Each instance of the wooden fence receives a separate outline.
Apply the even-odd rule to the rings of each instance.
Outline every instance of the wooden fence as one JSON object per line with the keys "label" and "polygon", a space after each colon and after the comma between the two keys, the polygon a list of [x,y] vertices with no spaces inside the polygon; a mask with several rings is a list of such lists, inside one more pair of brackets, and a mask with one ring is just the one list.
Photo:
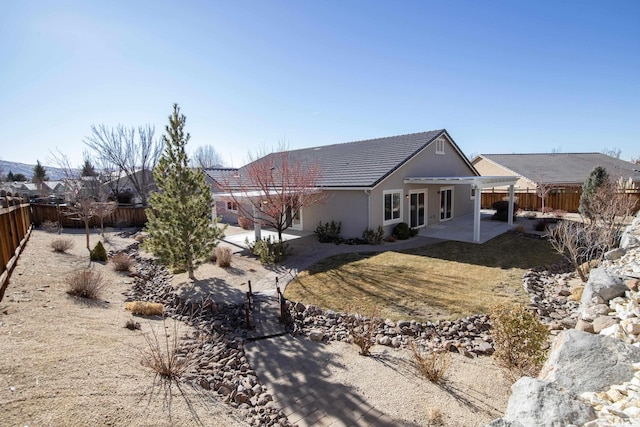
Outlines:
{"label": "wooden fence", "polygon": [[[559,191],[553,191],[548,194],[545,200],[545,208],[550,208],[556,210],[561,210],[572,213],[578,212],[580,201],[581,191],[581,187],[570,187]],[[526,192],[515,192],[516,201],[521,209],[535,211],[540,211],[542,207],[541,200],[537,195],[533,189]],[[482,209],[490,209],[495,201],[508,200],[508,192],[503,191],[485,190],[482,192],[481,205]],[[640,191],[635,190],[627,193],[627,197],[634,197],[636,200],[636,213],[640,208]]]}
{"label": "wooden fence", "polygon": [[11,205],[8,201],[2,205],[8,206],[0,209],[0,301],[3,299],[5,291],[9,283],[10,276],[17,262],[17,260],[29,237],[31,232],[31,227],[30,206],[27,204]]}
{"label": "wooden fence", "polygon": [[[33,224],[38,226],[47,221],[54,222],[60,222],[63,228],[83,228],[85,224],[81,221],[72,219],[69,214],[71,213],[67,207],[61,206],[38,204],[33,204],[31,207],[31,216]],[[112,214],[104,218],[104,227],[141,227],[145,225],[147,220],[145,207],[133,207],[119,206]],[[94,216],[89,223],[90,227],[100,227],[100,218]]]}

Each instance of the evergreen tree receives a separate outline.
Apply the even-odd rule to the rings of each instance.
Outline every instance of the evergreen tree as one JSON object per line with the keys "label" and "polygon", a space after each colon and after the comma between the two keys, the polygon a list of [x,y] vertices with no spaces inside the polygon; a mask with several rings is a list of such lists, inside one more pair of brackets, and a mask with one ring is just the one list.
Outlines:
{"label": "evergreen tree", "polygon": [[583,216],[593,221],[593,215],[591,211],[591,203],[599,188],[605,184],[609,180],[609,176],[605,168],[596,165],[583,184],[581,198],[580,196],[579,213]]}
{"label": "evergreen tree", "polygon": [[81,176],[86,177],[94,177],[98,175],[94,167],[89,159],[85,159],[84,162],[81,173]]}
{"label": "evergreen tree", "polygon": [[41,184],[49,179],[47,175],[46,174],[46,169],[41,164],[38,159],[36,164],[33,169],[33,174],[32,181],[37,184]]}
{"label": "evergreen tree", "polygon": [[148,219],[146,229],[148,236],[145,247],[156,255],[162,262],[175,269],[187,271],[190,278],[194,280],[194,271],[197,266],[210,257],[214,248],[217,244],[216,240],[224,237],[223,231],[217,227],[218,218],[210,221],[212,198],[210,190],[201,169],[190,169],[185,147],[190,138],[189,134],[184,132],[186,117],[181,115],[178,105],[174,104],[173,113],[169,118],[169,125],[164,128],[167,134],[163,135],[164,151],[153,173],[159,191],[151,194],[150,201],[151,208],[147,210]]}
{"label": "evergreen tree", "polygon": [[15,177],[12,171],[9,171],[9,172],[6,177],[6,181],[9,182],[11,182],[16,181]]}

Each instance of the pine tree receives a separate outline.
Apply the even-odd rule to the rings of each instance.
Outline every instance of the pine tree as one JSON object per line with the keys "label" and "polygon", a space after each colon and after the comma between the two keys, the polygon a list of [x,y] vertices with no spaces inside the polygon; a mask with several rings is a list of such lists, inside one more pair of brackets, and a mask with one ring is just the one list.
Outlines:
{"label": "pine tree", "polygon": [[89,159],[85,159],[82,167],[81,176],[84,177],[93,177],[98,176],[98,175],[93,165]]}
{"label": "pine tree", "polygon": [[150,201],[151,208],[147,210],[148,219],[146,229],[148,236],[145,247],[152,252],[164,263],[176,270],[187,270],[190,279],[194,279],[194,271],[197,266],[210,257],[214,248],[217,244],[216,240],[224,237],[223,231],[216,226],[219,219],[209,220],[211,209],[212,197],[203,172],[198,169],[190,169],[185,147],[190,138],[189,134],[184,132],[186,117],[181,115],[178,105],[174,104],[173,113],[170,117],[163,136],[164,150],[160,159],[153,171],[153,175],[159,191],[151,194]]}
{"label": "pine tree", "polygon": [[48,178],[46,174],[46,169],[41,164],[38,159],[36,166],[35,164],[33,170],[33,174],[32,181],[37,184],[42,184],[43,182],[48,180]]}
{"label": "pine tree", "polygon": [[598,189],[608,181],[609,176],[605,168],[596,165],[583,184],[581,198],[580,196],[579,213],[588,219],[593,220],[593,215],[591,211],[591,203],[596,194]]}

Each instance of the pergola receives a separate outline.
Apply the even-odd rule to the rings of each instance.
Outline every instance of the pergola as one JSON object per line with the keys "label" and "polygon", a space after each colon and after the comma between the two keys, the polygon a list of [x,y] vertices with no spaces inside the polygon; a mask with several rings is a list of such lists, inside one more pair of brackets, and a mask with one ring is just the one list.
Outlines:
{"label": "pergola", "polygon": [[472,188],[476,189],[474,203],[474,231],[473,242],[480,242],[480,227],[481,193],[482,189],[487,188],[503,186],[508,186],[509,191],[508,224],[513,225],[514,188],[515,184],[520,177],[518,176],[460,176],[458,177],[409,177],[404,179],[404,184],[425,184],[448,185],[454,185],[467,184],[472,186]]}

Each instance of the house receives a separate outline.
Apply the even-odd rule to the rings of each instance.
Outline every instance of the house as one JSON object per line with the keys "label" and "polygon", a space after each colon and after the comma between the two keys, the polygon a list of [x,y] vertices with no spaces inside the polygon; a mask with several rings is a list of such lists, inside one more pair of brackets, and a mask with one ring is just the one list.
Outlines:
{"label": "house", "polygon": [[[536,209],[540,207],[535,195],[538,184],[544,184],[550,187],[549,197],[554,199],[548,206],[572,212],[577,212],[582,185],[595,166],[603,166],[612,177],[622,178],[626,181],[630,179],[636,188],[640,187],[640,165],[633,164],[601,153],[534,153],[530,154],[483,154],[476,156],[471,163],[482,176],[505,175],[520,176],[515,185],[515,190],[521,200],[520,205],[525,208]],[[499,193],[507,190],[497,187],[494,191],[500,197]]]}
{"label": "house", "polygon": [[[321,172],[315,186],[326,196],[322,202],[303,207],[291,215],[291,229],[314,231],[320,222],[340,221],[344,237],[360,237],[365,229],[376,229],[381,225],[386,235],[391,235],[395,226],[403,221],[413,228],[420,228],[441,223],[460,216],[474,214],[474,234],[479,242],[480,212],[480,200],[475,198],[476,190],[489,186],[504,185],[513,187],[517,177],[481,177],[445,129],[295,150],[286,152],[290,163],[316,164]],[[231,193],[214,192],[214,200],[226,203],[240,199],[229,196],[233,193],[239,195],[242,180],[246,177],[248,169],[255,163],[268,161],[270,156],[276,156],[282,153],[272,153],[235,171],[228,188]],[[251,196],[245,190],[245,197],[260,197],[257,191]]]}
{"label": "house", "polygon": [[238,168],[205,168],[203,170],[207,184],[211,187],[212,193],[214,196],[214,204],[212,207],[212,218],[220,217],[222,222],[227,223],[238,223],[238,209],[236,203],[232,200],[223,200],[219,198],[216,200],[215,195],[224,192],[223,186],[225,182],[237,174]]}

